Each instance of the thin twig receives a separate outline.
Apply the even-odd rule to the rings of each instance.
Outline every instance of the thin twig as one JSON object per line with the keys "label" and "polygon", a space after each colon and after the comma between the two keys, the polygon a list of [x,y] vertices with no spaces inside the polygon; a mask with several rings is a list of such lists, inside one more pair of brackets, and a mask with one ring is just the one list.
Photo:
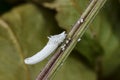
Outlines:
{"label": "thin twig", "polygon": [[[73,49],[77,43],[77,40],[82,37],[82,36],[88,27],[88,26],[92,21],[99,11],[103,6],[107,0],[92,0],[91,2],[83,13],[79,20],[77,21],[70,32],[69,32],[67,37],[65,41],[64,42],[55,53],[53,56],[46,65],[40,73],[36,79],[37,80],[48,80],[52,79],[54,75],[61,66],[63,63],[67,58],[70,53]],[[63,51],[63,49],[61,49],[61,46],[64,46],[62,45],[66,45]]]}
{"label": "thin twig", "polygon": [[103,66],[102,64],[103,60],[102,62],[103,58],[102,60],[103,56],[101,55],[96,58],[95,69],[97,76],[97,80],[103,80]]}

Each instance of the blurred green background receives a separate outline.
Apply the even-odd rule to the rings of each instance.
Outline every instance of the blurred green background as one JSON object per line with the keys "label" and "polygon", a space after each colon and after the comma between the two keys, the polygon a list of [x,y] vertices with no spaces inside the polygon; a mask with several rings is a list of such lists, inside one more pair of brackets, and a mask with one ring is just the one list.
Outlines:
{"label": "blurred green background", "polygon": [[[52,56],[50,56],[42,62],[39,63],[34,65],[28,65],[24,64],[24,59],[27,57],[31,56],[42,49],[46,44],[48,40],[47,37],[51,35],[61,33],[64,29],[68,33],[71,29],[74,24],[88,5],[90,4],[89,0],[0,0],[0,80],[35,80],[36,77],[41,70],[45,65],[50,58]],[[57,73],[54,79],[55,80],[120,80],[120,0],[108,0],[107,2],[100,12],[89,27],[89,28],[82,38],[82,39],[76,46],[62,67]]]}

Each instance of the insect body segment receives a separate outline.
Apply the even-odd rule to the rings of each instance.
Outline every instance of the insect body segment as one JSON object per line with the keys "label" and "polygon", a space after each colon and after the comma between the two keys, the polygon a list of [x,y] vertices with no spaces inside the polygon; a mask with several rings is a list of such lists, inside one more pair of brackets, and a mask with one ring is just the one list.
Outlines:
{"label": "insect body segment", "polygon": [[47,44],[42,50],[31,57],[25,59],[24,62],[27,64],[35,64],[43,60],[47,57],[54,51],[56,50],[59,45],[63,42],[66,37],[66,36],[65,32],[61,32],[63,33],[56,35],[49,37],[48,36],[49,40]]}

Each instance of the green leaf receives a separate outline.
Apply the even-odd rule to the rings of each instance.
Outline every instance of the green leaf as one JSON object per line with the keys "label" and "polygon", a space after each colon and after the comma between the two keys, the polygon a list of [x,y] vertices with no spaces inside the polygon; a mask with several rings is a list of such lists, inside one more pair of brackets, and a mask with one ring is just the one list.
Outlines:
{"label": "green leaf", "polygon": [[104,76],[107,75],[111,74],[120,64],[119,63],[120,59],[116,57],[120,54],[119,52],[119,48],[120,48],[119,44],[120,44],[119,40],[115,34],[114,33],[110,24],[104,15],[101,13],[101,14],[97,16],[97,17],[91,26],[95,27],[93,28],[92,29],[91,35],[95,33],[96,35],[94,36],[97,36],[93,38],[93,40],[97,40],[97,41],[101,46],[103,50],[103,58],[102,62],[103,66],[103,72]]}
{"label": "green leaf", "polygon": [[[88,29],[85,35],[82,39],[81,42],[78,43],[75,49],[87,59],[90,64],[91,65],[95,65],[96,60],[99,56],[103,56],[103,59],[101,60],[103,65],[102,64],[103,70],[103,74],[104,76],[109,75],[120,65],[120,57],[119,59],[120,51],[120,43],[118,38],[114,33],[112,29],[112,26],[109,21],[105,15],[105,13],[101,12],[93,22],[89,30]],[[84,0],[73,0],[56,0],[52,3],[46,3],[43,5],[49,8],[54,9],[57,11],[56,19],[58,22],[59,26],[60,26],[68,31],[70,31],[70,30],[72,26],[77,20],[80,17],[81,11],[82,13],[88,3],[88,1]]]}
{"label": "green leaf", "polygon": [[81,61],[79,54],[78,56],[77,53],[74,51],[73,51],[66,61],[62,67],[58,72],[54,79],[55,80],[96,80],[96,76],[95,71],[94,73],[91,69],[90,71],[90,68],[86,67]]}
{"label": "green leaf", "polygon": [[51,12],[48,10],[44,8],[39,8],[37,7],[33,4],[23,4],[25,5],[20,5],[20,6],[15,8],[9,12],[1,16],[0,21],[0,80],[34,80],[43,66],[48,60],[46,60],[42,62],[32,66],[26,65],[24,63],[24,59],[27,57],[31,56],[42,49],[45,45],[48,40],[47,37],[48,36],[57,32],[57,33],[62,30],[59,28],[58,27],[55,21],[53,16],[53,12]]}
{"label": "green leaf", "polygon": [[59,26],[63,28],[69,32],[72,27],[71,25],[73,25],[77,20],[80,16],[87,6],[89,2],[86,0],[82,1],[84,0],[55,0],[54,2],[50,3],[44,3],[44,7],[45,6],[52,9],[56,9],[57,13],[56,18],[58,22]]}
{"label": "green leaf", "polygon": [[[47,36],[60,32],[61,32],[61,28],[67,30],[65,31],[69,32],[72,27],[71,25],[73,25],[77,20],[80,16],[80,15],[85,9],[89,3],[88,0],[43,0],[36,0],[37,3],[41,5],[41,4],[45,6],[43,8],[43,6],[38,7],[34,4],[27,4],[21,5],[17,7],[5,14],[1,16],[0,21],[0,80],[34,80],[35,78],[48,60],[44,60],[44,61],[35,65],[29,66],[24,64],[23,60],[27,57],[31,56],[37,52],[44,47],[47,41],[48,41]],[[113,31],[114,25],[114,24],[119,25],[119,19],[115,20],[115,22],[109,20],[109,16],[106,16],[106,13],[102,12],[96,17],[96,18],[92,24],[91,24],[90,28],[83,37],[81,41],[80,41],[74,49],[78,52],[73,52],[71,56],[70,56],[65,64],[55,77],[55,80],[79,80],[77,79],[86,80],[96,80],[96,76],[100,76],[94,72],[93,71],[88,65],[92,65],[92,69],[93,68],[96,66],[95,62],[99,56],[103,56],[101,61],[102,65],[102,70],[104,77],[108,77],[112,75],[115,77],[113,80],[120,79],[119,77],[119,72],[117,72],[118,74],[114,74],[115,70],[119,70],[120,62],[120,42],[118,38],[119,37],[115,35],[119,32],[119,27],[118,25],[116,29],[116,34]],[[118,17],[113,13],[119,10],[116,7],[112,8],[108,14],[111,12],[112,16]],[[46,7],[57,11],[56,18],[56,22],[54,19],[54,12],[51,10],[44,8],[45,7]],[[50,1],[52,3],[45,3],[46,1]],[[10,0],[14,2],[13,3],[17,1],[18,0]],[[59,24],[60,28],[58,27],[57,23]],[[115,8],[115,11],[113,11],[114,9]],[[108,80],[111,79],[110,77]]]}

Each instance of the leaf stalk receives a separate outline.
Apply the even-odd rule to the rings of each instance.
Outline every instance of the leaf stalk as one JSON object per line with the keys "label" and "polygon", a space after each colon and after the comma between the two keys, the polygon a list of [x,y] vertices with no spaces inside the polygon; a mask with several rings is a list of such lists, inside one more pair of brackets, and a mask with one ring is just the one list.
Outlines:
{"label": "leaf stalk", "polygon": [[[81,16],[75,24],[71,30],[68,34],[68,35],[63,44],[58,48],[55,53],[43,69],[37,77],[36,80],[49,80],[53,79],[54,76],[58,69],[62,66],[64,62],[68,57],[70,53],[73,49],[77,43],[79,38],[81,38],[83,34],[84,34],[87,29],[89,25],[93,20],[98,13],[101,9],[107,0],[92,0],[91,2]],[[65,50],[63,50],[62,51],[61,46],[65,45],[64,44],[66,44]],[[66,41],[69,40],[69,41],[67,44]]]}

